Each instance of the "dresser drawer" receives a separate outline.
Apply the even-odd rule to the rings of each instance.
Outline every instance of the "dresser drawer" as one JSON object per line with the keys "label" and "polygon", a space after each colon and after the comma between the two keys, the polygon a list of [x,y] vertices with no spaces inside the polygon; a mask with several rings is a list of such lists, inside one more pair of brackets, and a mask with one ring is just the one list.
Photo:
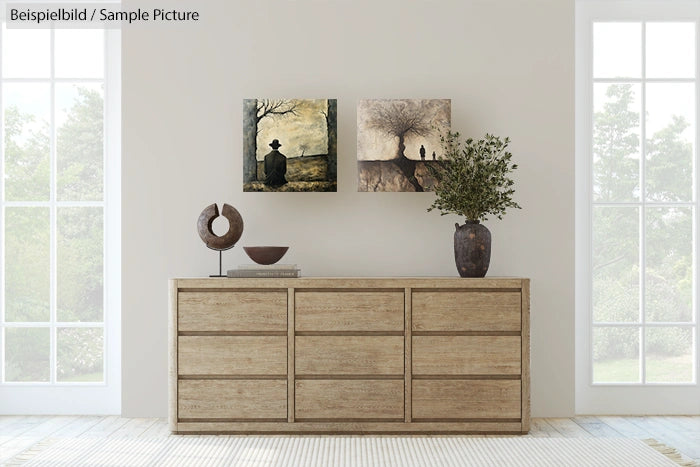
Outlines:
{"label": "dresser drawer", "polygon": [[287,292],[277,291],[255,291],[253,292],[179,292],[178,297],[178,331],[287,331]]}
{"label": "dresser drawer", "polygon": [[295,293],[295,330],[300,331],[404,331],[404,293],[387,291],[352,292],[330,291],[301,291]]}
{"label": "dresser drawer", "polygon": [[297,336],[295,342],[295,370],[297,375],[404,375],[404,336]]}
{"label": "dresser drawer", "polygon": [[287,384],[284,380],[179,380],[178,385],[178,419],[273,419],[277,421],[287,421]]}
{"label": "dresser drawer", "polygon": [[178,341],[178,375],[287,375],[287,338],[283,336],[179,336]]}
{"label": "dresser drawer", "polygon": [[512,331],[519,332],[521,328],[521,295],[519,291],[512,292],[422,291],[412,293],[412,331]]}
{"label": "dresser drawer", "polygon": [[404,387],[403,380],[300,380],[295,383],[295,416],[297,420],[312,419],[345,419],[346,421],[364,419],[372,419],[376,420],[385,419],[403,421],[404,409]]}
{"label": "dresser drawer", "polygon": [[420,375],[521,375],[521,336],[413,336],[412,341],[412,368],[413,374]]}
{"label": "dresser drawer", "polygon": [[412,419],[482,419],[486,418],[501,419],[519,419],[521,415],[521,380],[412,380]]}

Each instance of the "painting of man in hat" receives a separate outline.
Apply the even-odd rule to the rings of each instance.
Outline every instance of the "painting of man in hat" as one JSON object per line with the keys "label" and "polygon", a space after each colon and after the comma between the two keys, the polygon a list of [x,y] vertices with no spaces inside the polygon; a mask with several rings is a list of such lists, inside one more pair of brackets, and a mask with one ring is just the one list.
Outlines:
{"label": "painting of man in hat", "polygon": [[[337,99],[244,99],[243,107],[243,191],[250,192],[318,192],[337,191]],[[279,151],[284,146],[284,155]]]}
{"label": "painting of man in hat", "polygon": [[278,139],[274,139],[269,145],[273,149],[264,158],[264,169],[266,177],[264,183],[269,186],[275,188],[288,183],[285,177],[287,169],[287,158],[278,150],[282,145],[280,144]]}

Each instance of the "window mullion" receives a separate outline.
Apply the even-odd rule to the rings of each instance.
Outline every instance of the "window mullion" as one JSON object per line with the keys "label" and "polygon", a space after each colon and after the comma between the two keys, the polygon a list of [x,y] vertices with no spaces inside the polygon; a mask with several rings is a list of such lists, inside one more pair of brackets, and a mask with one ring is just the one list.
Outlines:
{"label": "window mullion", "polygon": [[109,319],[108,307],[109,281],[109,258],[107,253],[109,244],[108,201],[109,186],[108,181],[108,159],[110,140],[110,131],[111,120],[110,116],[111,90],[107,83],[111,74],[110,63],[110,34],[105,30],[103,44],[103,142],[102,162],[103,166],[102,189],[102,198],[103,206],[102,210],[103,230],[102,239],[103,243],[102,258],[103,289],[102,306],[102,356],[103,380],[106,385],[109,381],[109,367],[111,366],[109,349],[110,341],[107,331],[107,323]]}
{"label": "window mullion", "polygon": [[700,373],[700,359],[698,353],[700,346],[698,339],[698,334],[700,323],[700,314],[698,310],[698,290],[700,290],[700,279],[698,276],[698,243],[700,240],[700,234],[698,208],[699,201],[698,196],[698,186],[699,174],[698,153],[700,142],[700,122],[699,118],[700,100],[700,87],[698,84],[700,81],[700,60],[698,60],[698,53],[700,50],[700,31],[698,30],[700,23],[697,19],[695,23],[695,97],[696,101],[695,108],[695,144],[693,158],[693,187],[692,191],[694,204],[693,211],[694,242],[692,250],[693,259],[692,263],[693,267],[693,274],[695,285],[692,292],[693,316],[694,324],[692,342],[693,344],[692,351],[694,363],[693,374],[693,382],[697,384]]}
{"label": "window mullion", "polygon": [[588,122],[589,127],[586,133],[587,144],[590,145],[586,154],[587,159],[586,184],[588,191],[586,195],[586,201],[587,217],[586,221],[587,233],[587,243],[586,288],[588,292],[588,303],[586,308],[588,325],[586,330],[588,347],[587,378],[590,383],[594,383],[594,342],[593,323],[595,323],[592,297],[593,281],[592,273],[593,267],[593,239],[594,227],[593,223],[594,201],[594,149],[593,144],[595,128],[595,95],[594,91],[595,85],[593,67],[594,35],[594,23],[591,19],[587,24],[589,37],[587,54],[585,62],[589,66],[587,76],[591,78],[587,85],[589,96],[587,106],[590,111]]}
{"label": "window mullion", "polygon": [[[664,202],[653,201],[644,203],[648,206],[661,207],[694,207],[696,203],[691,201],[692,202]],[[594,202],[594,206],[613,207],[638,207],[641,205],[640,202]]]}
{"label": "window mullion", "polygon": [[50,82],[74,84],[80,84],[101,83],[103,80],[103,78],[69,78],[65,77],[59,78],[56,77],[52,78],[36,78],[18,77],[6,78],[2,77],[3,82],[14,83],[46,83]]}
{"label": "window mullion", "polygon": [[[6,336],[4,324],[5,324],[5,260],[5,186],[4,182],[0,188],[0,290],[0,384],[5,383],[5,348]],[[4,112],[4,83],[0,82],[0,179],[5,181],[4,153],[5,143]],[[0,44],[4,43],[5,38],[3,32],[2,24],[0,21]],[[2,51],[2,47],[0,47],[0,75],[2,75],[3,56]]]}
{"label": "window mullion", "polygon": [[623,77],[619,78],[593,78],[594,83],[626,84],[639,84],[643,82],[652,83],[694,83],[696,79],[692,78],[625,78]]}
{"label": "window mullion", "polygon": [[640,380],[642,384],[646,384],[646,355],[645,348],[646,330],[645,326],[646,320],[646,305],[645,301],[646,281],[646,189],[645,181],[646,143],[646,21],[641,22],[641,87],[640,94],[641,104],[640,127],[640,228],[639,238],[640,252],[639,262],[640,266],[639,311],[640,313],[639,320],[641,324],[639,340],[640,356],[639,364],[640,366]]}
{"label": "window mullion", "polygon": [[55,31],[52,27],[50,31],[50,99],[49,134],[50,162],[51,166],[50,175],[50,268],[50,383],[57,383],[57,332],[55,324],[57,320],[57,218],[56,196],[57,198],[56,183],[57,164],[56,147],[55,112]]}

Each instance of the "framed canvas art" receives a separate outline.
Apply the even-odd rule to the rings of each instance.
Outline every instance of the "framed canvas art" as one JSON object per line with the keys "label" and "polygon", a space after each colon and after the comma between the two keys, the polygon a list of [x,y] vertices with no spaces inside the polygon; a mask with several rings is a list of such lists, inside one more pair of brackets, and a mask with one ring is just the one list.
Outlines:
{"label": "framed canvas art", "polygon": [[245,99],[243,103],[243,192],[337,192],[337,99]]}
{"label": "framed canvas art", "polygon": [[357,109],[357,125],[358,191],[384,191],[415,192],[430,191],[434,183],[426,166],[440,157],[440,134],[446,135],[450,128],[451,118],[451,101],[447,99],[373,99],[359,101]]}

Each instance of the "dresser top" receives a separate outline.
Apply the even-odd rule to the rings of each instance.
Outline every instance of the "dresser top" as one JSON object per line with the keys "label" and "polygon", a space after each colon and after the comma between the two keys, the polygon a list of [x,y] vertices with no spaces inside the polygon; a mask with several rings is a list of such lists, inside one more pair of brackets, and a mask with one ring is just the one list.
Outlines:
{"label": "dresser top", "polygon": [[497,277],[475,278],[443,277],[303,277],[299,278],[178,278],[169,280],[173,286],[179,288],[209,288],[213,289],[232,288],[270,288],[274,289],[287,288],[446,288],[503,289],[519,289],[529,286],[529,279],[516,277]]}

